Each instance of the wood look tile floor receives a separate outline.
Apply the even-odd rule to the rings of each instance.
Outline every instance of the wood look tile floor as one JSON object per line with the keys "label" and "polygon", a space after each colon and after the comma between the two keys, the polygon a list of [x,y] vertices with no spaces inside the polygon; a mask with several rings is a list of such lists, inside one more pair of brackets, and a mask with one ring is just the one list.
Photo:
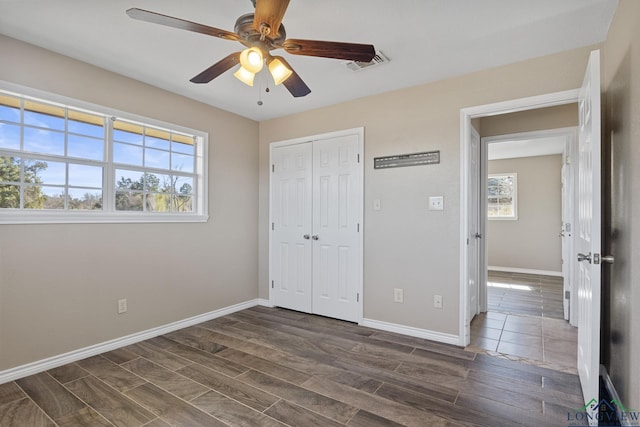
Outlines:
{"label": "wood look tile floor", "polygon": [[505,272],[489,271],[487,283],[488,310],[508,313],[562,319],[564,318],[562,295],[563,295],[563,278],[559,277]]}
{"label": "wood look tile floor", "polygon": [[577,329],[563,319],[562,292],[562,278],[533,275],[490,271],[488,278],[488,312],[477,315],[471,323],[471,344],[469,349],[480,352],[484,351],[491,355],[502,355],[513,360],[519,360],[572,373],[577,372]]}
{"label": "wood look tile floor", "polygon": [[148,426],[367,426],[543,426],[566,425],[567,413],[582,406],[580,386],[576,375],[474,353],[457,347],[358,326],[351,323],[280,309],[255,307],[21,379],[0,385],[0,426]]}

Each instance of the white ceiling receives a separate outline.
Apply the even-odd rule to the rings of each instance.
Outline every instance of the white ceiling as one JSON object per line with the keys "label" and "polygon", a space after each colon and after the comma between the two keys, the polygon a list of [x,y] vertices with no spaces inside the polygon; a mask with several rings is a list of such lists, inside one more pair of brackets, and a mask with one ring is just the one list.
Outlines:
{"label": "white ceiling", "polygon": [[[128,8],[137,7],[232,31],[237,17],[254,9],[249,0],[0,0],[0,33],[7,35],[255,120],[264,120],[467,73],[600,42],[605,39],[618,0],[292,0],[283,21],[289,38],[311,39],[373,44],[392,62],[359,72],[348,71],[343,61],[290,55],[280,51],[313,91],[304,98],[293,98],[284,87],[271,87],[270,93],[263,93],[268,74],[265,70],[256,79],[256,86],[249,88],[234,78],[231,70],[206,85],[191,84],[188,80],[228,54],[243,49],[239,43],[130,19],[124,12]],[[264,105],[256,105],[261,92]],[[261,78],[263,91],[257,87]]]}

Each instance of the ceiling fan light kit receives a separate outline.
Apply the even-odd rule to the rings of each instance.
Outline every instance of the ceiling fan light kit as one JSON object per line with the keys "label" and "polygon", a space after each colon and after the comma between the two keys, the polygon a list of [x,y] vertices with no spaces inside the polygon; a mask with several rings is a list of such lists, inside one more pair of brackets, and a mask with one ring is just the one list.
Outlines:
{"label": "ceiling fan light kit", "polygon": [[239,80],[247,85],[252,87],[254,81],[255,75],[256,74],[246,69],[242,66],[233,74],[238,80]]}
{"label": "ceiling fan light kit", "polygon": [[126,11],[130,18],[203,34],[227,40],[238,41],[246,47],[243,51],[230,54],[191,79],[193,83],[208,83],[236,65],[241,64],[234,76],[251,87],[256,74],[262,70],[265,60],[276,85],[282,84],[294,97],[304,97],[312,91],[282,56],[271,56],[270,51],[276,49],[284,49],[288,54],[366,62],[371,61],[376,54],[374,46],[369,44],[363,44],[295,39],[286,39],[286,32],[282,21],[290,0],[252,0],[255,6],[255,13],[243,15],[237,19],[234,29],[236,33],[137,8],[131,8]]}
{"label": "ceiling fan light kit", "polygon": [[276,85],[279,85],[289,78],[294,72],[286,66],[283,62],[280,57],[269,57],[267,61],[269,70],[273,78]]}
{"label": "ceiling fan light kit", "polygon": [[246,69],[246,70],[255,74],[261,71],[263,67],[264,61],[263,55],[261,50],[256,47],[252,47],[246,49],[241,52],[240,57],[240,63],[242,67]]}

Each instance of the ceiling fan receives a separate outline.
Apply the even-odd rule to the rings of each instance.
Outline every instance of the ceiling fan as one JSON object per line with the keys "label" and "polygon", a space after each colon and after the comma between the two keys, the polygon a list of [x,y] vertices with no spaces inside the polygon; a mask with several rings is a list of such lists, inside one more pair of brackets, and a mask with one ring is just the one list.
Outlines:
{"label": "ceiling fan", "polygon": [[255,75],[263,68],[265,61],[276,85],[282,83],[294,97],[303,97],[312,92],[309,88],[283,57],[270,55],[273,49],[283,49],[289,54],[368,62],[376,55],[374,45],[326,41],[294,39],[287,39],[285,29],[282,20],[290,0],[252,0],[256,12],[240,16],[235,23],[234,32],[228,31],[146,10],[135,8],[128,9],[125,13],[131,18],[239,42],[246,47],[243,51],[232,53],[189,80],[194,83],[208,83],[237,64],[241,65],[234,76],[252,87]]}

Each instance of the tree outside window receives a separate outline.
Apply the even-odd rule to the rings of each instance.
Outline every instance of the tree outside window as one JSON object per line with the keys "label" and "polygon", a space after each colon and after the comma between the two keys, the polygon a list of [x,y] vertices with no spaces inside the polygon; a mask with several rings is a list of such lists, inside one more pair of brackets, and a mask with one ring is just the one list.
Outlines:
{"label": "tree outside window", "polygon": [[509,219],[513,220],[517,219],[517,173],[506,173],[504,174],[490,174],[488,177],[488,186],[487,190],[488,198],[488,219]]}

